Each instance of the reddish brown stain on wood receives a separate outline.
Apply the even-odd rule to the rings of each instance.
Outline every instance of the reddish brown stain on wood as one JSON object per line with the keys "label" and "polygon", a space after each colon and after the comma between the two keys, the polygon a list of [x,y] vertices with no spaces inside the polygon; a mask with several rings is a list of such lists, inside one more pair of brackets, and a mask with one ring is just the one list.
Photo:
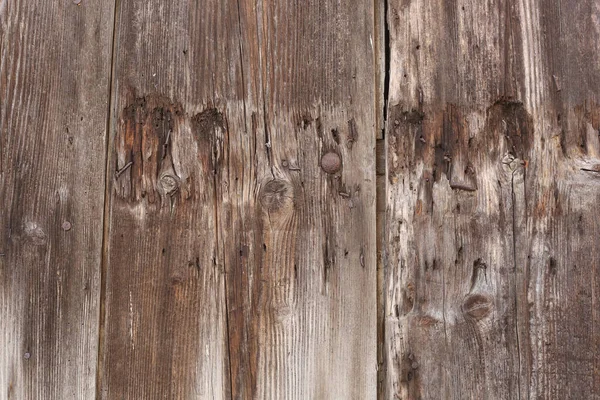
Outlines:
{"label": "reddish brown stain on wood", "polygon": [[117,136],[115,141],[117,153],[123,164],[117,166],[116,174],[129,163],[132,163],[127,173],[118,177],[128,177],[128,185],[121,188],[120,196],[126,198],[130,201],[140,201],[143,197],[150,203],[164,203],[167,196],[174,195],[179,186],[178,178],[168,173],[173,171],[171,146],[172,148],[171,136],[182,122],[180,106],[170,103],[167,99],[154,96],[149,96],[136,99],[122,111]]}
{"label": "reddish brown stain on wood", "polygon": [[[212,175],[217,167],[220,155],[218,149],[217,136],[226,130],[224,116],[215,108],[209,108],[191,117],[178,105],[164,97],[153,95],[143,97],[135,98],[121,113],[117,135],[115,139],[117,167],[115,173],[116,187],[121,197],[133,202],[145,201],[158,207],[168,206],[177,199],[181,202],[195,196],[193,181],[195,174]],[[200,153],[201,169],[182,174],[179,170],[181,164],[190,161],[184,158],[187,150],[181,146],[196,145]],[[189,143],[189,137],[184,141],[179,138],[186,135],[195,139],[197,143]]]}
{"label": "reddish brown stain on wood", "polygon": [[[497,150],[506,152],[522,160],[527,160],[533,144],[534,136],[534,131],[533,120],[525,108],[522,102],[505,100],[501,100],[496,102],[486,110],[487,124],[486,129],[490,135],[497,135],[504,138],[504,145]],[[500,152],[490,155],[497,158]]]}
{"label": "reddish brown stain on wood", "polygon": [[481,320],[492,312],[492,307],[488,298],[482,295],[474,294],[467,296],[463,304],[463,311],[467,316],[476,320]]}

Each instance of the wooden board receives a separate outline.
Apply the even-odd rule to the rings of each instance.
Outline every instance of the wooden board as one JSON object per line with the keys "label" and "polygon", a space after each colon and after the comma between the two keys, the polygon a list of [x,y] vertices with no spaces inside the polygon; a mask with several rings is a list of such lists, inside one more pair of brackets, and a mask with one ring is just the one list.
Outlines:
{"label": "wooden board", "polygon": [[554,1],[503,2],[499,1],[413,2],[390,0],[388,11],[391,42],[390,93],[386,134],[387,178],[387,201],[385,302],[384,399],[597,398],[600,341],[596,332],[599,257],[594,250],[600,228],[595,210],[600,195],[597,169],[600,164],[598,91],[600,74],[598,50],[600,8],[593,1],[570,3]]}
{"label": "wooden board", "polygon": [[[122,2],[117,11],[109,173],[109,210],[107,226],[106,309],[104,319],[100,398],[374,398],[376,394],[376,283],[374,146],[376,137],[374,26],[373,4],[365,1],[338,3],[276,1],[272,2],[219,1],[169,4],[155,0]],[[321,166],[323,156],[327,162],[339,157],[342,167],[327,174]]]}
{"label": "wooden board", "polygon": [[[245,74],[250,96],[245,103],[246,119],[242,129],[232,129],[224,161],[227,173],[220,206],[222,243],[226,252],[229,318],[230,346],[234,398],[372,398],[376,396],[376,299],[374,138],[376,134],[375,85],[376,81],[373,41],[373,4],[365,1],[339,3],[275,1],[259,4],[253,16],[253,4],[243,4],[241,11],[242,29],[248,41],[242,43],[243,64],[250,66]],[[320,166],[329,157],[340,157],[342,165],[341,170],[327,172]]]}
{"label": "wooden board", "polygon": [[225,132],[225,124],[219,101],[221,97],[241,100],[243,90],[239,51],[237,5],[233,8],[231,2],[215,2],[208,9],[205,4],[131,1],[118,3],[116,17],[115,48],[110,133],[108,180],[107,262],[105,272],[105,310],[103,325],[100,398],[110,399],[131,398],[228,398],[230,391],[224,269],[217,242],[216,175],[217,148]]}
{"label": "wooden board", "polygon": [[70,1],[59,2],[2,0],[0,7],[0,399],[89,399],[94,397],[96,376],[104,187],[106,115],[109,81],[113,2],[84,2],[78,5]]}

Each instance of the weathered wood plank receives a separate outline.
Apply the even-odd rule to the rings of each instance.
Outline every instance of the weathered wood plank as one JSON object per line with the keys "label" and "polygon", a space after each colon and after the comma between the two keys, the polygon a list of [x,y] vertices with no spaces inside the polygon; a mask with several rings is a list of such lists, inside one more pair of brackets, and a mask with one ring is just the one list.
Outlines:
{"label": "weathered wood plank", "polygon": [[385,370],[384,398],[436,399],[441,398],[597,398],[599,341],[596,331],[599,256],[592,251],[600,226],[594,212],[600,193],[595,171],[599,156],[597,95],[600,83],[598,5],[593,0],[568,4],[560,1],[482,2],[466,0],[455,2],[410,2],[390,0],[388,19],[392,39],[391,82],[386,135],[387,153],[387,221],[385,298]]}
{"label": "weathered wood plank", "polygon": [[373,2],[364,1],[331,3],[318,1],[299,2],[281,0],[269,2],[240,2],[243,35],[242,52],[247,89],[245,121],[230,121],[219,180],[220,242],[223,246],[227,277],[233,397],[237,399],[255,398],[292,399],[376,398],[376,319],[375,154],[377,85]]}
{"label": "weathered wood plank", "polygon": [[[334,4],[312,1],[299,3],[281,0],[273,2],[232,1],[169,5],[158,1],[121,3],[116,45],[114,121],[111,154],[110,204],[102,397],[107,398],[136,397],[267,398],[375,398],[376,394],[376,283],[374,146],[376,137],[374,26],[373,3],[365,1]],[[327,153],[332,165],[321,167]]]}
{"label": "weathered wood plank", "polygon": [[60,2],[1,0],[0,8],[0,399],[94,399],[96,375],[104,187],[106,112],[109,87],[110,53],[113,23],[113,2]]}
{"label": "weathered wood plank", "polygon": [[115,42],[114,82],[109,169],[109,205],[106,280],[106,292],[100,397],[108,399],[133,398],[156,399],[229,398],[230,388],[228,360],[224,270],[217,240],[217,214],[216,201],[218,160],[223,156],[218,151],[226,134],[228,117],[223,106],[225,99],[238,115],[243,115],[244,88],[239,55],[239,21],[236,1],[192,2],[130,1],[120,3],[117,10],[117,28]]}

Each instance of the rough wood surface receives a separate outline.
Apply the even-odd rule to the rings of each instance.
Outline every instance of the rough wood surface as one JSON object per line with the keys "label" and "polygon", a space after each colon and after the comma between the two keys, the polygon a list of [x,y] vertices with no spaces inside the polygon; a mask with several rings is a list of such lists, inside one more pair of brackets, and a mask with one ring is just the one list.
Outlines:
{"label": "rough wood surface", "polygon": [[106,307],[104,318],[101,382],[101,398],[300,398],[376,398],[376,273],[375,242],[375,72],[373,4],[365,1],[337,3],[277,1],[272,2],[220,1],[169,4],[155,0],[122,2],[117,10],[109,171],[109,210],[107,222]]}
{"label": "rough wood surface", "polygon": [[[240,99],[243,95],[239,65],[238,25],[237,6],[231,2],[214,2],[210,8],[205,4],[153,1],[119,2],[117,7],[108,170],[108,199],[105,292],[99,397],[104,399],[137,398],[152,399],[227,398],[230,390],[228,358],[224,270],[217,243],[217,219],[216,208],[218,147],[225,135],[226,121],[219,104],[220,98]],[[178,21],[163,25],[162,21]]]}
{"label": "rough wood surface", "polygon": [[[244,40],[241,46],[246,83],[245,120],[233,123],[225,150],[222,199],[219,203],[220,229],[227,275],[233,398],[373,398],[376,394],[376,324],[375,193],[374,153],[376,116],[374,87],[376,82],[373,40],[373,5],[369,2],[274,1],[261,4],[242,3],[240,16]],[[336,168],[336,157],[342,164]]]}
{"label": "rough wood surface", "polygon": [[381,1],[206,0],[201,2],[127,1],[67,1],[50,5],[39,1],[0,0],[0,399],[377,399],[600,399],[600,337],[597,332],[600,257],[594,252],[600,227],[595,209],[600,199],[600,8],[595,0]]}
{"label": "rough wood surface", "polygon": [[38,1],[2,0],[0,4],[0,399],[89,399],[95,396],[100,288],[100,273],[104,190],[105,138],[113,7],[112,2],[87,2],[79,6],[71,1],[52,2]]}
{"label": "rough wood surface", "polygon": [[390,94],[386,134],[387,188],[385,311],[385,377],[383,399],[444,399],[598,398],[600,342],[596,327],[599,314],[597,305],[599,257],[594,250],[600,228],[595,209],[600,197],[598,176],[600,112],[598,105],[600,12],[597,2],[523,1],[389,2],[388,16],[391,38]]}

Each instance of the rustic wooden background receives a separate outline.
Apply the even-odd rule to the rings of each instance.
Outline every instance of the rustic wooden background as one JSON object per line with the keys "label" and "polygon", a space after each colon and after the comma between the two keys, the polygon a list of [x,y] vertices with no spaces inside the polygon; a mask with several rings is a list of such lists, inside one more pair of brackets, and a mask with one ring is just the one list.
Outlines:
{"label": "rustic wooden background", "polygon": [[600,3],[596,0],[207,0],[198,1],[130,0],[0,0],[0,399],[600,399],[600,276],[600,217]]}

